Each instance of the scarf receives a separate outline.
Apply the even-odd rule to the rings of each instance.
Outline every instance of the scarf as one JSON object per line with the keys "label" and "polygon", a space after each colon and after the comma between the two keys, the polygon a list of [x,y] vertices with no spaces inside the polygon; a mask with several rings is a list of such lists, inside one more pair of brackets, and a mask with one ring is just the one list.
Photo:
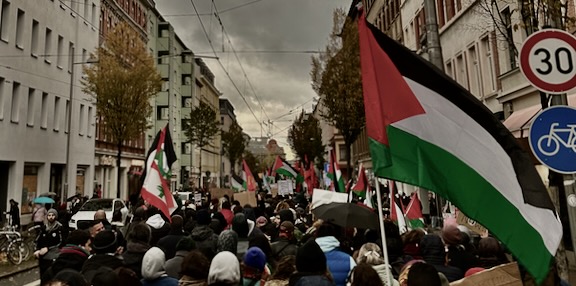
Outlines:
{"label": "scarf", "polygon": [[50,222],[46,221],[45,226],[46,231],[49,232],[50,232],[56,228],[61,227],[62,225],[59,221],[55,220],[54,223],[50,224]]}

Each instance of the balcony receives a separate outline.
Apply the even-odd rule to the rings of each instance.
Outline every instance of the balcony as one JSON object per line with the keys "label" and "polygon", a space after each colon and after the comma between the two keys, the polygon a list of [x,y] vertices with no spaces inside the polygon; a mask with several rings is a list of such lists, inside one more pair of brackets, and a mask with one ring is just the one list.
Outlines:
{"label": "balcony", "polygon": [[183,63],[182,66],[182,74],[191,75],[193,74],[193,63]]}
{"label": "balcony", "polygon": [[167,37],[163,37],[165,38],[159,38],[157,39],[157,43],[156,48],[157,46],[157,51],[169,51],[169,38]]}
{"label": "balcony", "polygon": [[162,78],[169,78],[170,75],[169,70],[169,65],[167,64],[158,64],[157,67],[157,69],[160,74]]}
{"label": "balcony", "polygon": [[166,91],[160,91],[156,97],[156,104],[159,105],[168,105],[168,92]]}
{"label": "balcony", "polygon": [[182,96],[191,97],[192,95],[192,85],[182,85],[181,88],[181,94]]}

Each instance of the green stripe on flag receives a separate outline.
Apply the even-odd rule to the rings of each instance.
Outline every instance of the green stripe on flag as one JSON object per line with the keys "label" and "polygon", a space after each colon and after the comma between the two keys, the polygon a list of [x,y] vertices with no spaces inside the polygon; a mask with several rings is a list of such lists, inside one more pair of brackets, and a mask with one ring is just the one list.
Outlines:
{"label": "green stripe on flag", "polygon": [[[540,235],[524,218],[517,208],[479,174],[452,154],[439,147],[392,126],[387,126],[387,134],[391,148],[370,138],[369,143],[376,175],[417,186],[433,191],[457,205],[468,216],[488,228],[499,240],[507,242],[507,246],[533,275],[540,277],[546,276],[553,255],[548,251]],[[447,190],[460,190],[456,192],[447,192]],[[502,210],[497,212],[492,210]]]}

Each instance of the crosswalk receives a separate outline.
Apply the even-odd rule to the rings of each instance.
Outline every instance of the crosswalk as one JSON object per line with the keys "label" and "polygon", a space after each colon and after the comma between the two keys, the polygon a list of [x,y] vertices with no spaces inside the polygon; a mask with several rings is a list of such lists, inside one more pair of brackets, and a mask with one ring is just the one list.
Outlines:
{"label": "crosswalk", "polygon": [[22,286],[39,286],[41,282],[40,283],[40,279],[37,280],[24,285]]}

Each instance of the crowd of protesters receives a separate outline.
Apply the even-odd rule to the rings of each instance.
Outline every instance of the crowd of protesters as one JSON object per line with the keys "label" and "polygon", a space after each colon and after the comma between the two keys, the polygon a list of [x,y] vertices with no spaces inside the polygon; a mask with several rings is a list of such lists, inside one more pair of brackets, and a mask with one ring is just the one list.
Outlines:
{"label": "crowd of protesters", "polygon": [[[261,196],[256,206],[244,205],[227,197],[212,199],[201,206],[189,204],[173,213],[169,220],[155,207],[145,204],[134,208],[132,221],[123,227],[109,224],[103,211],[98,211],[91,222],[79,226],[79,230],[68,231],[58,220],[58,212],[52,208],[46,211],[35,254],[39,261],[41,285],[99,286],[126,285],[180,285],[185,286],[218,285],[268,286],[295,285],[437,286],[444,285],[492,267],[507,263],[513,259],[498,240],[490,236],[480,237],[464,227],[450,224],[441,228],[413,229],[401,235],[393,221],[384,221],[389,266],[385,262],[379,229],[367,230],[341,227],[331,222],[315,219],[310,212],[309,200],[300,194],[292,198]],[[563,285],[552,267],[547,285]],[[522,270],[523,281],[531,281],[531,276]]]}

